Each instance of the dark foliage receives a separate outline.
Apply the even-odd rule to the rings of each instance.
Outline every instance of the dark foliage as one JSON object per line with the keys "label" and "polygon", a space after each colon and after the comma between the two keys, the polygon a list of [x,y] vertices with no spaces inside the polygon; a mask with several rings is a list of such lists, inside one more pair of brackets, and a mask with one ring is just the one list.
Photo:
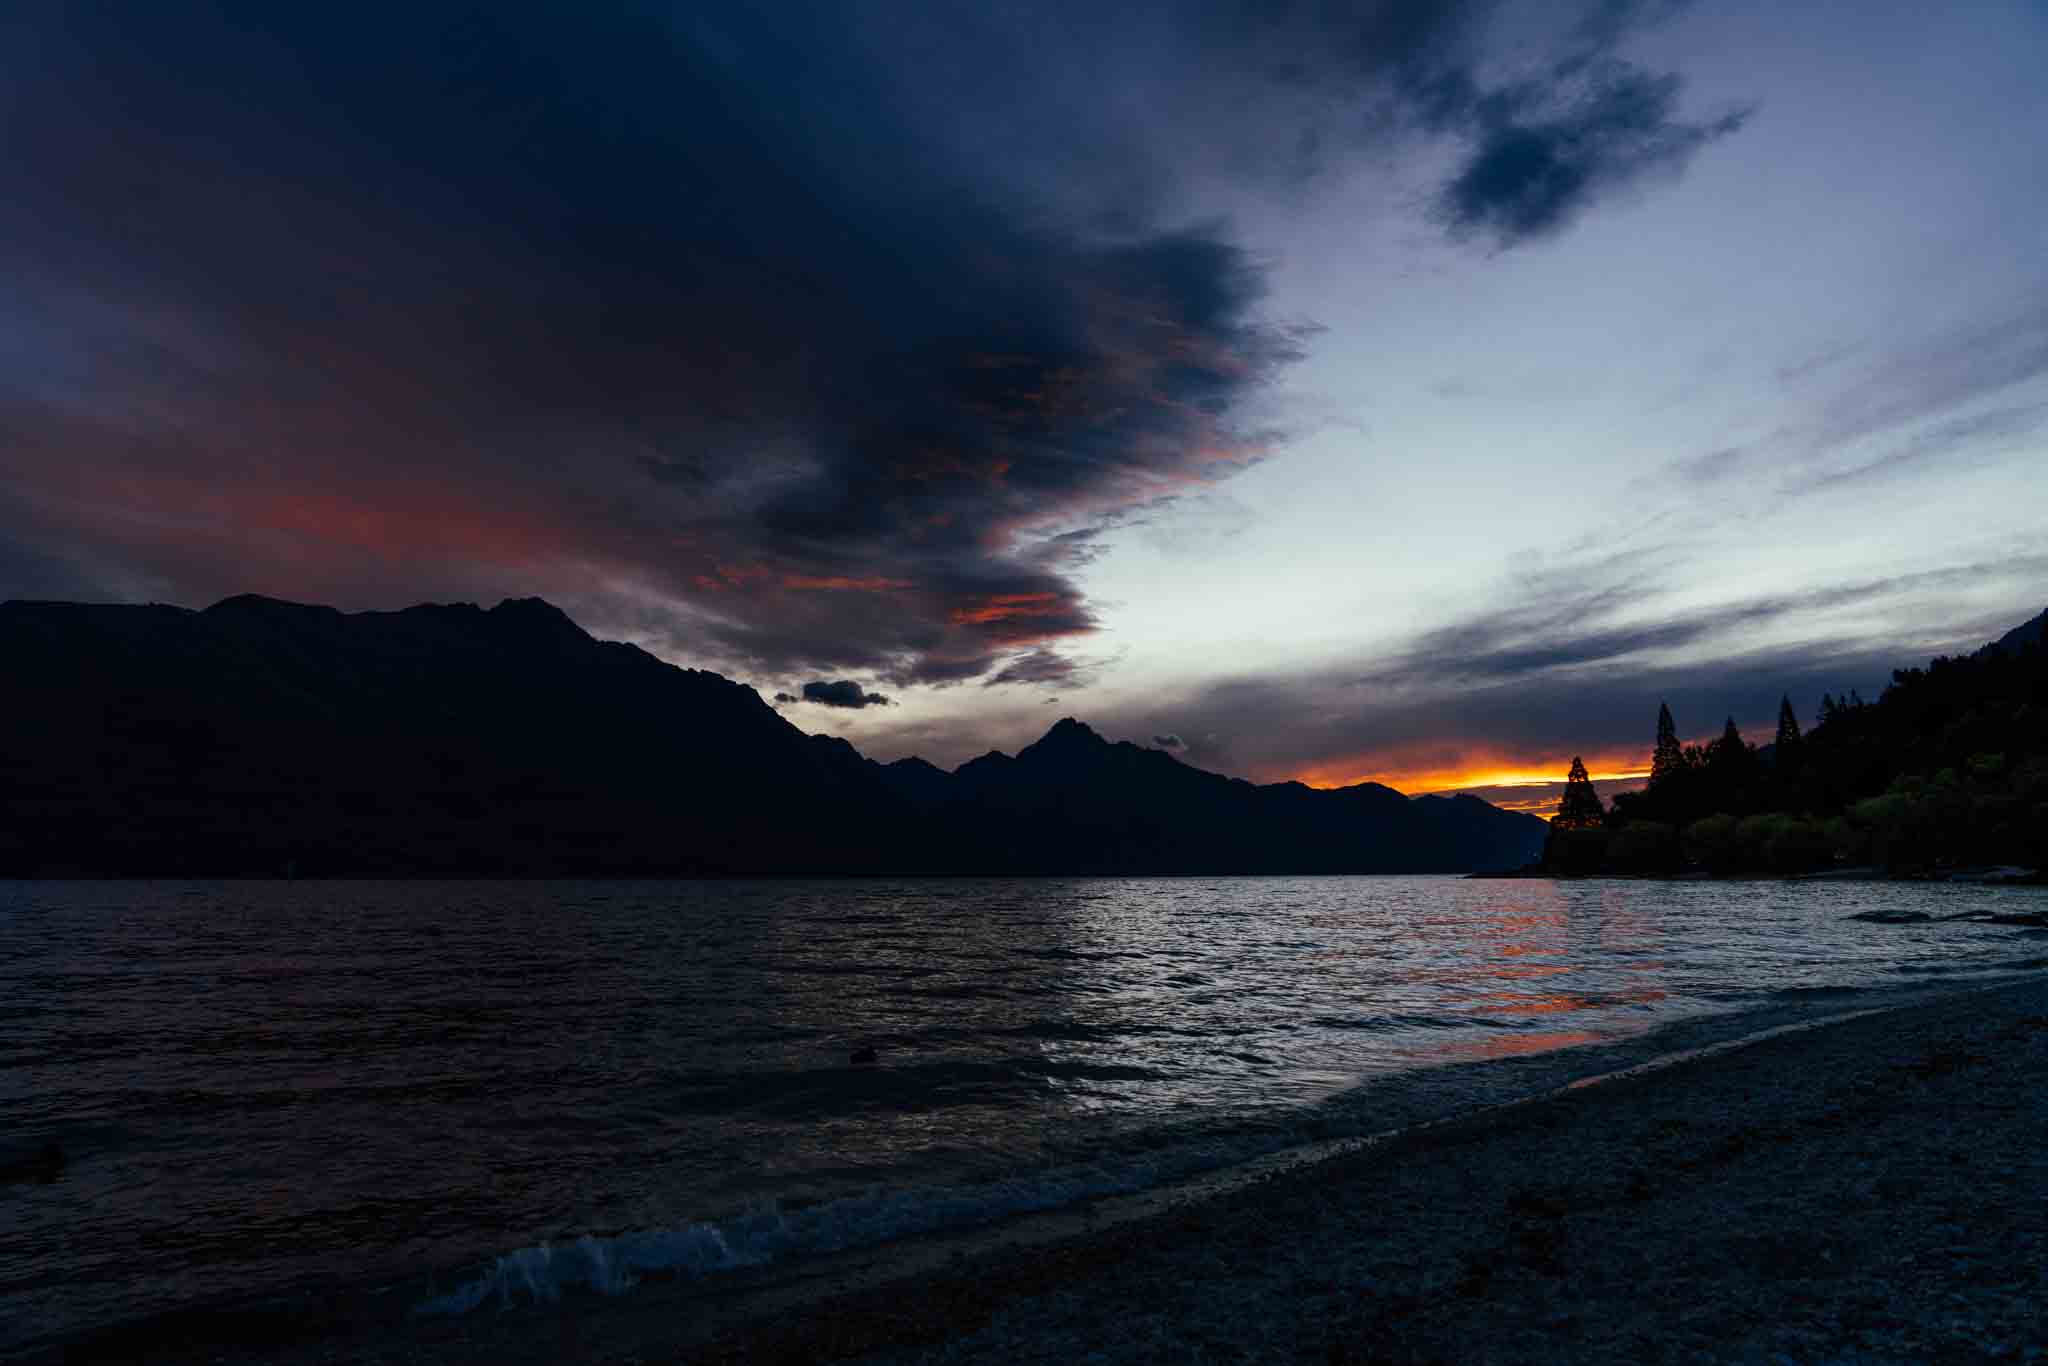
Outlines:
{"label": "dark foliage", "polygon": [[1584,829],[1602,825],[1606,817],[1606,810],[1591,782],[1582,760],[1579,756],[1574,756],[1569,769],[1566,788],[1562,798],[1559,815],[1553,821],[1559,829]]}
{"label": "dark foliage", "polygon": [[2048,644],[2041,639],[2045,614],[1971,656],[1938,658],[1924,668],[1898,670],[1879,700],[1868,704],[1853,689],[1844,701],[1824,693],[1814,728],[1802,734],[1789,699],[1782,702],[1776,741],[1764,752],[1746,745],[1730,720],[1720,738],[1703,748],[1679,746],[1668,708],[1660,709],[1651,778],[1644,791],[1615,798],[1599,867],[1622,872],[1674,871],[1687,865],[1718,872],[1790,872],[1865,861],[1908,873],[1977,863],[2048,867]]}
{"label": "dark foliage", "polygon": [[1782,698],[1776,735],[1773,744],[1774,764],[1781,775],[1799,767],[1803,759],[1802,739],[1803,735],[1788,694]]}
{"label": "dark foliage", "polygon": [[1660,703],[1649,784],[1653,788],[1660,788],[1670,785],[1686,767],[1686,757],[1676,733],[1675,722],[1667,704]]}

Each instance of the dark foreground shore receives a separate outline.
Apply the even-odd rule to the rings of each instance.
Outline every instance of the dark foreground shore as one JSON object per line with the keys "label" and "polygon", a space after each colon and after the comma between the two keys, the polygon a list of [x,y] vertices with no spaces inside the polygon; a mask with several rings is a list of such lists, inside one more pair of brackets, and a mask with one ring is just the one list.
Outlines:
{"label": "dark foreground shore", "polygon": [[258,1319],[180,1349],[177,1331],[78,1345],[81,1358],[311,1363],[457,1361],[1314,1361],[1318,1362],[2027,1361],[2048,1350],[2048,978],[1780,1035],[1728,1052],[1466,1120],[1278,1174],[1229,1193],[1092,1231],[1076,1215],[1038,1225],[1032,1245],[992,1238],[970,1257],[939,1246],[922,1260],[852,1259],[805,1281],[713,1294],[687,1283],[650,1284],[631,1294],[430,1321],[394,1316],[341,1331]]}

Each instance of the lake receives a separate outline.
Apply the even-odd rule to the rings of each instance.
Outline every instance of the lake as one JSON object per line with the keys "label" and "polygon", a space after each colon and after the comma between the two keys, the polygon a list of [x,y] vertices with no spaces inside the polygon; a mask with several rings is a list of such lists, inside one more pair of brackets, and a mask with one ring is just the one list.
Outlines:
{"label": "lake", "polygon": [[70,1160],[56,1181],[0,1184],[0,1349],[173,1307],[273,1292],[402,1281],[424,1309],[444,1313],[588,1279],[613,1290],[655,1267],[710,1273],[1167,1182],[1311,1139],[1372,1131],[1502,1099],[1674,1046],[2041,967],[2041,938],[1978,924],[1875,924],[1846,918],[1861,911],[2041,906],[2040,890],[1874,883],[1465,881],[1446,877],[644,883],[0,883],[0,1139],[12,1152],[56,1141]]}

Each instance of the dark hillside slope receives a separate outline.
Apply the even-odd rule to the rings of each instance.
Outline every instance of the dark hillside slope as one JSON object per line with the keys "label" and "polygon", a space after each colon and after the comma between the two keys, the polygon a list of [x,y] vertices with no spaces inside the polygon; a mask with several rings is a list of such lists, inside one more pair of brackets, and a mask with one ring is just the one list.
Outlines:
{"label": "dark hillside slope", "polygon": [[2048,609],[2008,632],[1997,641],[1986,647],[1987,651],[2016,653],[2048,642]]}
{"label": "dark hillside slope", "polygon": [[1373,785],[1322,793],[1292,783],[1262,787],[1187,767],[1162,752],[1109,742],[1069,720],[1014,757],[991,753],[950,773],[917,759],[875,764],[841,739],[803,734],[743,684],[667,664],[630,645],[597,641],[541,600],[355,613],[242,596],[205,610],[15,602],[0,606],[0,875],[590,875],[772,873],[1184,873],[1457,871],[1520,864],[1542,847],[1543,823],[1472,801],[1416,800]]}
{"label": "dark hillside slope", "polygon": [[629,645],[596,641],[540,600],[355,614],[243,596],[205,610],[25,603],[0,604],[0,705],[5,747],[0,749],[0,870],[122,873],[410,873],[821,870],[867,866],[890,803],[851,759],[820,752],[749,689],[713,674],[677,669]]}

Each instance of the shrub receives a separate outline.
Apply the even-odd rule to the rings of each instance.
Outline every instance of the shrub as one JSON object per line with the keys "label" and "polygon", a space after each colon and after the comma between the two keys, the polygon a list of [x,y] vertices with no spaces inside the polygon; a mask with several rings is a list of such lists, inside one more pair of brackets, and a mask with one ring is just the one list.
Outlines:
{"label": "shrub", "polygon": [[1608,856],[1611,864],[1617,871],[1637,873],[1656,873],[1677,871],[1683,864],[1683,853],[1677,830],[1671,825],[1647,821],[1630,821],[1611,833],[1608,844]]}
{"label": "shrub", "polygon": [[1714,872],[1735,871],[1740,861],[1736,818],[1726,814],[1715,814],[1700,819],[1687,826],[1683,834],[1683,847],[1686,858]]}

